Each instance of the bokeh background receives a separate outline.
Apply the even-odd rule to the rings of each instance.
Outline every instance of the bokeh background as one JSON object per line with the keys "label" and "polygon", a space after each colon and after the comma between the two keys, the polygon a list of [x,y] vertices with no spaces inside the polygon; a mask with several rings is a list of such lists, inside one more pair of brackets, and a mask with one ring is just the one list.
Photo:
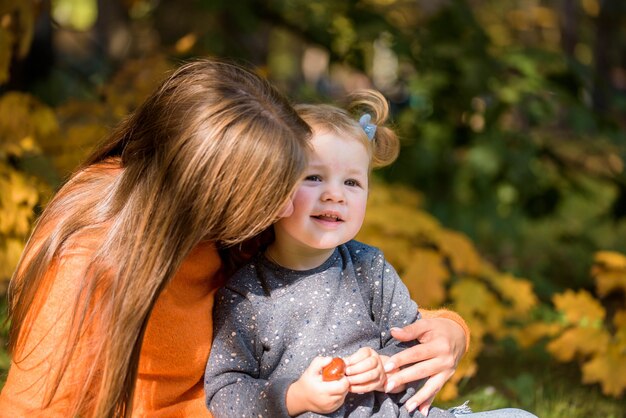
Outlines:
{"label": "bokeh background", "polygon": [[[375,175],[366,223],[359,239],[383,248],[422,307],[448,307],[461,313],[472,328],[472,348],[436,401],[445,407],[470,399],[475,410],[517,405],[543,417],[625,417],[626,361],[626,100],[626,3],[622,0],[9,0],[0,0],[0,315],[6,319],[6,289],[36,215],[95,143],[142,101],[159,80],[184,60],[215,55],[250,65],[295,102],[339,102],[355,88],[372,87],[381,90],[391,102],[393,123],[402,138],[401,156],[395,165]],[[5,321],[0,332],[0,387],[9,363]]]}

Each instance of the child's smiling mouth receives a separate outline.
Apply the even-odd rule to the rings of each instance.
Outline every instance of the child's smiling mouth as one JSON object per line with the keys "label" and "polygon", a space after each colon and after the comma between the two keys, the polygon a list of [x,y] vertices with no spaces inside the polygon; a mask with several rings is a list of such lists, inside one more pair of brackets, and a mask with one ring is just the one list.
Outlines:
{"label": "child's smiling mouth", "polygon": [[343,220],[339,214],[332,212],[325,212],[317,215],[312,215],[312,217],[321,221],[328,222],[343,222]]}

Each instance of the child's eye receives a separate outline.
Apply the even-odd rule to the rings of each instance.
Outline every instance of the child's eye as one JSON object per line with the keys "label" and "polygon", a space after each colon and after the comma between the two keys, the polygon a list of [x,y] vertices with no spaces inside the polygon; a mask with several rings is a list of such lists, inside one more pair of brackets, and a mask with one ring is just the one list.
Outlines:
{"label": "child's eye", "polygon": [[359,187],[360,185],[360,184],[357,180],[351,179],[347,180],[346,180],[344,184],[351,187]]}
{"label": "child's eye", "polygon": [[305,177],[305,181],[312,181],[317,182],[321,181],[321,177],[318,175],[309,175]]}

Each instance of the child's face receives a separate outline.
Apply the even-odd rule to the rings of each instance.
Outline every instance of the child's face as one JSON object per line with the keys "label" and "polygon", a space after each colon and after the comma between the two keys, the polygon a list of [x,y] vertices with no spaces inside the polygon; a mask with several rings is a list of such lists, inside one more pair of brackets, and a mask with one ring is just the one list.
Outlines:
{"label": "child's face", "polygon": [[330,249],[347,242],[356,236],[362,225],[365,214],[368,191],[368,175],[370,159],[365,146],[357,140],[350,138],[344,138],[328,133],[316,133],[312,140],[313,151],[304,177],[293,198],[293,214],[278,221],[275,225],[276,238],[290,245],[303,246],[315,249]]}

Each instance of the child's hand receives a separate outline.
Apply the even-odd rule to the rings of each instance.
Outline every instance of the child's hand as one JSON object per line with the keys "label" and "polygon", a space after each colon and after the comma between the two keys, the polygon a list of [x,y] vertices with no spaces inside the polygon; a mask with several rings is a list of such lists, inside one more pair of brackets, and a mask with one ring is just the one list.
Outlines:
{"label": "child's hand", "polygon": [[313,412],[323,414],[331,413],[343,405],[346,396],[349,388],[349,384],[346,377],[333,381],[323,381],[322,376],[322,369],[332,361],[331,357],[316,357],[298,380],[289,386],[286,397],[286,404],[288,412],[292,416],[298,415],[305,412]]}
{"label": "child's hand", "polygon": [[383,359],[374,349],[367,347],[363,347],[350,356],[344,359],[346,363],[346,375],[350,385],[350,392],[355,393],[364,393],[374,391],[383,391],[386,380],[386,375],[383,364]]}

